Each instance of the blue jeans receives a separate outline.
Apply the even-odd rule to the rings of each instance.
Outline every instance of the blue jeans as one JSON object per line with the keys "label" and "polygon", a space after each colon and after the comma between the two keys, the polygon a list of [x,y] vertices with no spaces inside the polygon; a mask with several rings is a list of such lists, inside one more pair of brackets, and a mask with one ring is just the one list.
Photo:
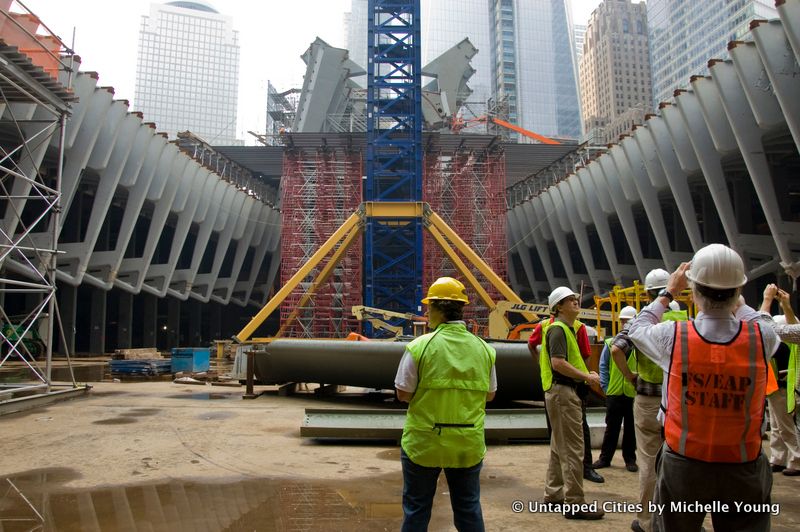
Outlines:
{"label": "blue jeans", "polygon": [[[426,531],[430,520],[434,496],[436,492],[437,481],[442,468],[425,467],[414,463],[401,448],[401,459],[404,483],[402,503],[404,515],[402,532]],[[482,466],[482,461],[476,465],[468,468],[444,468],[450,494],[451,505],[453,510],[455,527],[460,532],[470,531],[483,532],[484,528],[480,498],[480,473]]]}

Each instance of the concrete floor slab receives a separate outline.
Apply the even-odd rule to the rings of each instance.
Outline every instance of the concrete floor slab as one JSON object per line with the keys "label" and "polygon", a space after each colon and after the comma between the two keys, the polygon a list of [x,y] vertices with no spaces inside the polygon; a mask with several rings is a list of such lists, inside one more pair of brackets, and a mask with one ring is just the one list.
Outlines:
{"label": "concrete floor slab", "polygon": [[[15,523],[35,525],[40,514],[46,530],[395,530],[400,528],[402,479],[398,448],[391,443],[323,443],[299,438],[305,408],[337,407],[346,404],[348,408],[376,408],[378,399],[360,400],[354,397],[278,396],[274,388],[254,400],[242,401],[242,389],[180,385],[167,382],[98,383],[89,396],[2,418],[3,451],[0,455],[0,526],[11,531],[9,518],[28,520]],[[602,470],[606,483],[585,485],[587,501],[612,501],[618,512],[609,512],[601,522],[567,522],[560,514],[513,513],[512,502],[541,500],[549,450],[547,444],[490,445],[482,476],[482,500],[487,530],[517,530],[538,527],[574,531],[628,530],[634,514],[625,510],[637,499],[638,475],[626,471],[620,455],[610,468]],[[772,501],[781,509],[772,521],[772,530],[787,531],[800,528],[800,478],[775,475]],[[453,530],[447,486],[442,475],[430,530]]]}

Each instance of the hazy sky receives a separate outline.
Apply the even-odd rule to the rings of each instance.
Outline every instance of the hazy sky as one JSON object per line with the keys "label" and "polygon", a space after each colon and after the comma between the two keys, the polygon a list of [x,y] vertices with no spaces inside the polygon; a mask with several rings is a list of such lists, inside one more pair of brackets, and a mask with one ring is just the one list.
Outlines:
{"label": "hazy sky", "polygon": [[[350,8],[351,0],[209,0],[221,13],[232,17],[234,29],[238,30],[241,50],[239,90],[238,137],[250,144],[254,143],[247,130],[263,132],[265,127],[266,89],[268,79],[280,90],[301,86],[305,67],[300,57],[317,35],[333,46],[344,46],[343,15]],[[98,71],[100,85],[115,87],[115,98],[133,100],[138,36],[142,15],[149,15],[150,0],[23,0],[26,6],[69,46],[73,41],[73,28],[75,33],[73,50],[83,59],[81,69]],[[585,24],[592,10],[599,4],[601,0],[571,0],[574,23]]]}

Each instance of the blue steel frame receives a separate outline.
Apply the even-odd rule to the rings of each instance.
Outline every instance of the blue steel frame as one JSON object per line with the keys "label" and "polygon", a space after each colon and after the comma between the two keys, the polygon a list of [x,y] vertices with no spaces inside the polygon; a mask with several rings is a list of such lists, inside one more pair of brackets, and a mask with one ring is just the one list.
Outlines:
{"label": "blue steel frame", "polygon": [[[420,0],[368,0],[368,33],[367,146],[365,201],[386,202],[422,202],[422,152]],[[419,313],[422,295],[423,249],[422,222],[420,218],[377,219],[367,218],[364,236],[364,305],[390,310]]]}

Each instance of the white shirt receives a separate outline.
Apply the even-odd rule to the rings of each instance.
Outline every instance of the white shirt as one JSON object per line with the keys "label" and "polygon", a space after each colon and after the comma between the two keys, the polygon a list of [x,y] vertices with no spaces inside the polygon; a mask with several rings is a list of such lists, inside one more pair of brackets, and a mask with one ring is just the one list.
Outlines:
{"label": "white shirt", "polygon": [[[666,309],[657,299],[642,310],[631,323],[628,335],[636,346],[637,350],[647,356],[664,371],[664,384],[668,379],[668,372],[673,349],[675,330],[675,323],[671,321],[661,322],[661,318]],[[699,334],[708,341],[724,344],[734,338],[740,329],[739,322],[757,320],[767,323],[759,312],[746,305],[741,305],[735,315],[727,311],[717,310],[698,313],[693,323]],[[771,327],[768,325],[761,327],[762,341],[767,361],[772,358],[781,341]],[[667,408],[667,386],[662,386],[662,407]],[[663,422],[663,409],[657,417]]]}

